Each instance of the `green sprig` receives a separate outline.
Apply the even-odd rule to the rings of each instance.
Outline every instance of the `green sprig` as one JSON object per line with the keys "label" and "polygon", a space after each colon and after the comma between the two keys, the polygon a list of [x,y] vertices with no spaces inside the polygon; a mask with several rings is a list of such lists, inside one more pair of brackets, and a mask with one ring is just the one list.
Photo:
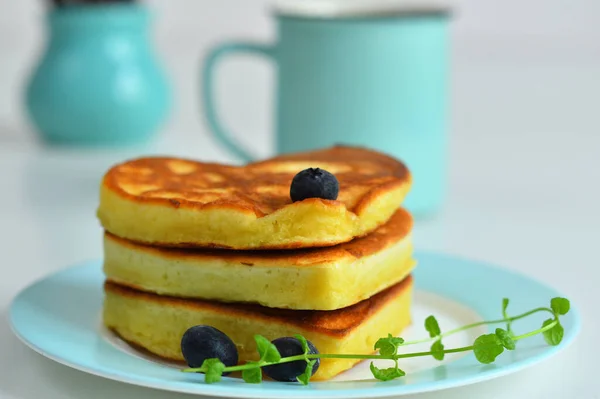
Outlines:
{"label": "green sprig", "polygon": [[276,363],[281,360],[281,356],[275,345],[271,343],[268,339],[260,335],[255,335],[254,338],[257,345],[257,349],[261,360],[257,363]]}
{"label": "green sprig", "polygon": [[444,350],[444,346],[441,341],[442,340],[438,339],[432,344],[430,349],[433,357],[437,360],[441,361],[444,359],[445,355]]}
{"label": "green sprig", "polygon": [[253,368],[249,368],[242,370],[242,376],[243,380],[247,383],[258,383],[262,382],[262,372],[259,366],[260,362],[249,362],[246,364],[254,366]]}
{"label": "green sprig", "polygon": [[370,364],[370,369],[374,377],[379,380],[383,381],[387,381],[395,379],[404,376],[406,373],[397,366],[393,367],[384,369],[380,369],[375,366],[372,361]]}
{"label": "green sprig", "polygon": [[498,338],[503,346],[505,348],[509,350],[514,350],[516,346],[514,341],[511,335],[508,331],[501,328],[497,328],[495,332],[495,334]]}
{"label": "green sprig", "polygon": [[312,375],[312,371],[315,364],[316,364],[316,360],[307,360],[307,364],[304,373],[297,377],[297,381],[303,384],[304,385],[308,385],[310,379]]}
{"label": "green sprig", "polygon": [[380,339],[374,344],[374,349],[379,351],[380,354],[384,356],[389,356],[397,354],[398,347],[404,343],[404,339],[398,337],[394,337],[389,333],[388,336]]}
{"label": "green sprig", "polygon": [[[515,350],[517,341],[541,334],[549,345],[555,346],[560,344],[564,336],[564,329],[560,322],[560,316],[566,315],[570,309],[569,299],[557,297],[552,299],[549,307],[540,307],[509,318],[506,311],[509,301],[506,297],[502,303],[502,319],[473,323],[442,333],[438,322],[433,315],[425,319],[425,328],[429,334],[429,338],[409,341],[391,335],[378,339],[373,348],[380,352],[376,354],[310,354],[307,339],[300,335],[293,336],[301,343],[303,354],[282,358],[276,347],[266,337],[254,335],[260,360],[242,365],[227,367],[218,359],[206,359],[200,368],[187,368],[182,371],[205,373],[205,383],[219,382],[223,373],[241,371],[243,380],[248,383],[260,383],[262,379],[262,367],[302,360],[306,362],[305,371],[297,377],[297,381],[305,385],[309,383],[317,359],[329,359],[388,360],[393,361],[393,367],[380,369],[371,362],[370,369],[375,378],[382,381],[387,381],[402,377],[406,374],[399,366],[398,360],[415,357],[432,356],[438,360],[443,360],[446,354],[473,351],[475,358],[483,364],[493,363],[505,350]],[[442,342],[442,338],[480,326],[506,323],[507,329],[496,328],[495,332],[481,335],[475,339],[472,345],[463,347],[446,349]],[[515,335],[511,328],[513,322],[540,312],[550,313],[552,317],[544,321],[540,328],[520,335]],[[433,341],[430,351],[405,353],[398,353],[400,348],[410,345]]]}
{"label": "green sprig", "polygon": [[430,348],[431,353],[433,357],[437,360],[442,361],[445,356],[444,350],[444,346],[442,342],[442,334],[437,320],[432,314],[425,319],[425,329],[428,331],[430,338],[435,339]]}

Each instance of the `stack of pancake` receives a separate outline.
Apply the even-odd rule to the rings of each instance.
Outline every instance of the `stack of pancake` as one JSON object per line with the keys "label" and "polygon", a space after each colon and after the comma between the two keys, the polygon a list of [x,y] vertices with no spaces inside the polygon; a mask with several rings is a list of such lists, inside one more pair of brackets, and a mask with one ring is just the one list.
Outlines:
{"label": "stack of pancake", "polygon": [[[166,359],[183,360],[180,345],[181,337],[189,327],[201,324],[210,325],[226,333],[237,345],[241,362],[258,359],[253,335],[260,334],[270,339],[302,334],[323,353],[373,353],[375,340],[388,334],[398,334],[409,324],[412,281],[410,274],[414,266],[411,238],[412,218],[400,206],[411,185],[410,173],[400,161],[368,149],[338,146],[317,151],[284,155],[241,167],[204,163],[181,159],[152,157],[133,160],[111,167],[102,181],[98,216],[105,230],[104,245],[105,300],[103,318],[105,324],[125,340]],[[290,184],[296,173],[308,168],[321,168],[334,174],[339,182],[338,200],[311,198],[295,202],[290,199]],[[324,359],[314,379],[324,381],[353,366],[358,361]]]}

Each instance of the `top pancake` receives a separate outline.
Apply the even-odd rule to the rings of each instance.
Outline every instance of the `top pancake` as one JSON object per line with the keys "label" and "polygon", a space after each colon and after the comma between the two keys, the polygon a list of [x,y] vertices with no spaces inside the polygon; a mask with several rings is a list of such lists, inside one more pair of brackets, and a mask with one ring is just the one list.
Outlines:
{"label": "top pancake", "polygon": [[[136,159],[112,167],[105,175],[101,186],[98,216],[104,228],[114,235],[134,241],[163,246],[186,247],[216,247],[234,249],[279,249],[321,247],[335,245],[369,233],[387,221],[399,207],[411,185],[410,173],[403,163],[384,154],[363,148],[337,146],[323,150],[285,155],[240,167],[173,158],[153,157]],[[335,201],[312,198],[292,203],[289,193],[292,178],[300,171],[311,167],[324,169],[334,174],[340,183],[339,197]]]}

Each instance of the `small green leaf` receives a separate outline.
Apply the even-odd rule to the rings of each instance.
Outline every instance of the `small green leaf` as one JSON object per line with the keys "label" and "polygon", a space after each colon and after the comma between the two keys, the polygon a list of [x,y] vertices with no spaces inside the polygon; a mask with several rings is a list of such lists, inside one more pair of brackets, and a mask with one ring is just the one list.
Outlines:
{"label": "small green leaf", "polygon": [[260,361],[272,363],[278,362],[281,358],[281,356],[274,344],[272,344],[269,340],[264,337],[260,335],[255,335],[254,338],[256,342],[258,352],[260,356]]}
{"label": "small green leaf", "polygon": [[395,379],[400,377],[405,376],[405,372],[397,367],[382,369],[377,368],[371,361],[370,369],[374,377],[379,380],[383,381],[387,381]]}
{"label": "small green leaf", "polygon": [[431,338],[435,337],[441,334],[441,331],[438,323],[436,319],[433,315],[431,315],[426,318],[425,323],[425,328],[429,333]]}
{"label": "small green leaf", "polygon": [[570,302],[568,299],[560,297],[556,297],[551,299],[551,307],[552,309],[555,313],[560,315],[564,315],[568,313],[570,309]]}
{"label": "small green leaf", "polygon": [[502,303],[502,312],[505,313],[507,309],[509,303],[509,299],[507,298],[503,298]]}
{"label": "small green leaf", "polygon": [[388,334],[388,337],[378,339],[374,346],[374,350],[379,350],[379,353],[384,356],[391,356],[396,354],[398,346],[404,342],[404,339],[398,337],[394,337],[390,334]]}
{"label": "small green leaf", "polygon": [[294,337],[301,343],[302,349],[304,354],[308,354],[309,350],[308,343],[306,339],[306,338],[299,334],[294,335]]}
{"label": "small green leaf", "polygon": [[207,359],[203,362],[201,367],[206,369],[205,376],[205,382],[210,384],[211,383],[219,382],[226,366],[217,358],[210,358],[212,359]]}
{"label": "small green leaf", "polygon": [[316,360],[312,360],[308,362],[307,361],[307,365],[303,374],[302,374],[297,377],[297,381],[298,381],[303,385],[308,385],[309,382],[312,375],[312,371],[315,364],[316,364]]}
{"label": "small green leaf", "polygon": [[441,341],[441,340],[437,339],[432,345],[431,348],[432,356],[437,360],[441,361],[443,360],[445,355],[444,350],[444,346]]}
{"label": "small green leaf", "polygon": [[509,350],[514,350],[516,346],[514,341],[511,337],[508,331],[505,330],[501,328],[497,328],[495,332],[496,335],[504,347],[505,348]]}
{"label": "small green leaf", "polygon": [[474,341],[473,347],[474,354],[477,360],[482,363],[485,364],[493,363],[498,355],[499,355],[505,350],[500,340],[496,334],[485,334],[480,336]]}
{"label": "small green leaf", "polygon": [[[544,331],[543,334],[545,340],[549,345],[554,346],[559,345],[563,338],[564,334],[564,329],[560,323],[556,319],[557,324],[553,327],[548,330]],[[555,321],[554,319],[548,319],[543,323],[542,328],[547,326]]]}
{"label": "small green leaf", "polygon": [[[262,380],[262,372],[260,367],[255,367],[257,368],[246,369],[242,371],[242,376],[243,380],[247,383],[260,383]],[[250,362],[247,364],[258,364],[255,362]]]}

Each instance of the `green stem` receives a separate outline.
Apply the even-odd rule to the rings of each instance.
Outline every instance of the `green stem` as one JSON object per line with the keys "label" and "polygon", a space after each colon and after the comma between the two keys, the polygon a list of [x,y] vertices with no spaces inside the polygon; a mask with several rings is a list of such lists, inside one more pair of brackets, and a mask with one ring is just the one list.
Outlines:
{"label": "green stem", "polygon": [[[511,321],[507,321],[506,324],[506,329],[510,336],[511,334],[512,336],[512,331],[511,326],[512,322]],[[502,313],[502,315],[504,319],[509,319],[506,307],[503,306]]]}
{"label": "green stem", "polygon": [[496,324],[511,322],[524,318],[532,314],[544,311],[547,311],[554,315],[552,309],[545,307],[540,307],[529,311],[512,317],[488,321],[483,321],[470,324],[445,332],[435,337],[431,338],[427,338],[416,340],[410,341],[406,341],[398,346],[404,346],[433,341],[460,332],[473,328],[485,325]]}
{"label": "green stem", "polygon": [[[359,359],[364,360],[368,359],[373,360],[396,360],[406,358],[428,356],[432,354],[429,350],[424,352],[417,352],[401,354],[386,356],[374,354],[321,354],[297,355],[283,358],[278,362],[249,363],[244,365],[226,367],[223,372],[231,372],[240,371],[272,365],[292,362],[300,360],[325,359]],[[443,350],[445,354],[462,352],[472,350],[474,346],[468,346]],[[181,370],[184,372],[206,372],[205,368],[199,367],[201,368],[189,368]]]}
{"label": "green stem", "polygon": [[[277,362],[260,362],[234,366],[229,367],[225,367],[224,372],[233,372],[279,364],[292,362],[301,360],[322,359],[348,359],[395,360],[406,358],[428,356],[432,355],[432,351],[424,351],[384,356],[379,354],[304,354],[287,357],[281,359]],[[514,321],[542,311],[548,311],[554,315],[554,312],[550,308],[540,307],[513,317],[490,321],[484,321],[470,324],[447,332],[435,337],[421,340],[406,342],[398,346],[403,346],[418,343],[430,341],[462,331],[482,325],[503,323],[509,321]],[[553,322],[539,329],[512,338],[515,341],[527,338],[542,333],[556,326],[559,321],[555,319]],[[473,350],[474,346],[468,346],[442,350],[444,354],[463,352]],[[188,368],[181,370],[184,372],[206,372],[206,368],[201,367],[197,368]]]}
{"label": "green stem", "polygon": [[553,322],[537,330],[527,333],[513,337],[514,342],[515,341],[530,337],[546,331],[551,329],[557,325],[558,321],[555,319]]}
{"label": "green stem", "polygon": [[[416,352],[386,356],[374,354],[369,355],[347,354],[323,354],[307,355],[308,359],[326,358],[339,359],[361,359],[384,360],[397,360],[403,358],[417,357],[424,356],[428,356],[432,354],[432,352],[428,351],[422,352]],[[465,347],[461,347],[452,349],[448,349],[443,351],[445,353],[454,353],[466,351],[471,350],[474,346],[469,346]],[[295,360],[300,360],[305,357],[301,355],[299,356],[294,356]]]}

